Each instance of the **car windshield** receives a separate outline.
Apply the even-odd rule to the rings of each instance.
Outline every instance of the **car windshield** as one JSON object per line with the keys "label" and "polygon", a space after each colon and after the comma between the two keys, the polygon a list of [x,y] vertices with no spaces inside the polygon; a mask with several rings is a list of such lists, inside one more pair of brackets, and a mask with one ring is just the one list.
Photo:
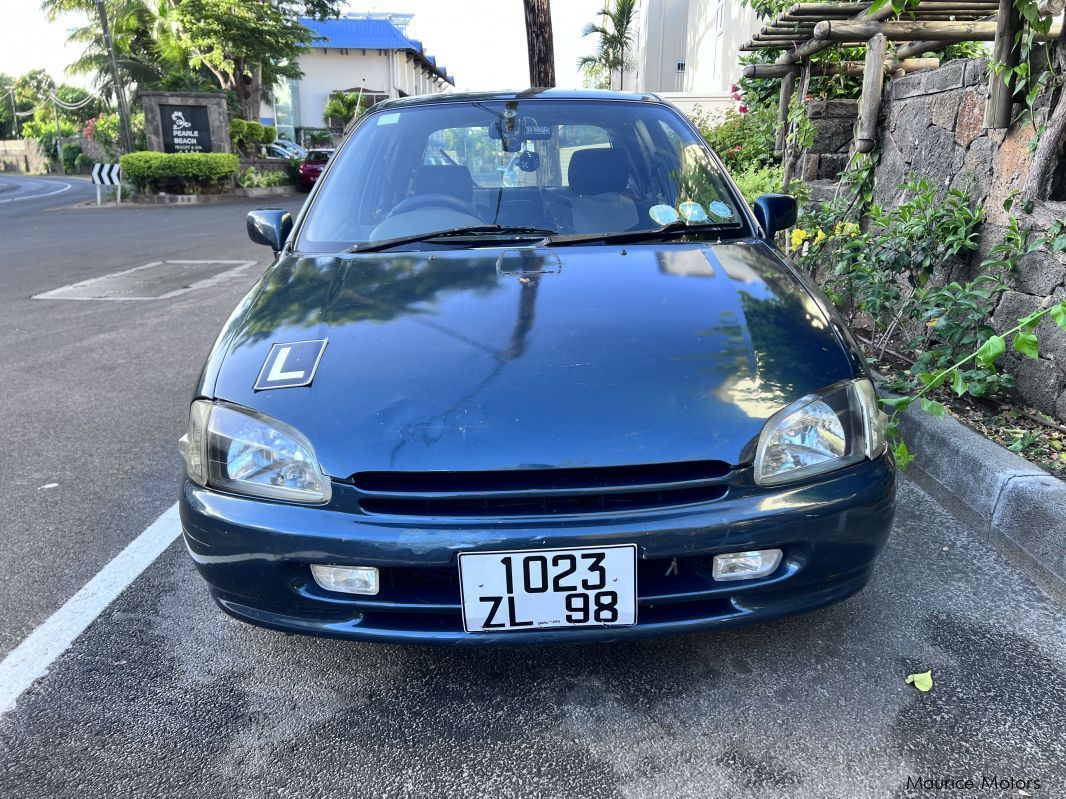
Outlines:
{"label": "car windshield", "polygon": [[[446,102],[376,111],[362,119],[340,151],[308,211],[299,236],[298,250],[315,252],[343,250],[360,244],[465,228],[501,227],[433,241],[433,246],[469,246],[470,238],[500,239],[511,228],[522,228],[566,234],[608,234],[657,230],[681,219],[705,235],[715,229],[748,229],[738,202],[706,145],[677,110],[663,104],[636,101],[519,99],[514,101]],[[423,241],[405,246],[425,247]]]}

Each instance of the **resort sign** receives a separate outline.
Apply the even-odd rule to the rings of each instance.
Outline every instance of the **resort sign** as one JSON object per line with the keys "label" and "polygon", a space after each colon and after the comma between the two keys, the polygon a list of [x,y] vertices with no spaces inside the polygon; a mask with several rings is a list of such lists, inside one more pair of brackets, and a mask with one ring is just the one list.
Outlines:
{"label": "resort sign", "polygon": [[189,153],[212,152],[212,140],[207,106],[199,105],[167,105],[161,104],[159,108],[163,145],[163,151],[170,153]]}

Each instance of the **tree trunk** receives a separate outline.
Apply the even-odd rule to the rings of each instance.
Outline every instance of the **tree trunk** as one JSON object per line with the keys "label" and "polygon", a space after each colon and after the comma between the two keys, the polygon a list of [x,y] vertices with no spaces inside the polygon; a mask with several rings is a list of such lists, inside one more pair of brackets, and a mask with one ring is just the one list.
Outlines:
{"label": "tree trunk", "polygon": [[[1023,199],[1034,200],[1045,198],[1049,192],[1054,171],[1060,160],[1066,157],[1066,87],[1062,87],[1056,104],[1047,121],[1045,130],[1041,136],[1022,191]],[[1060,75],[1066,73],[1066,25],[1058,38],[1056,58]]]}
{"label": "tree trunk", "polygon": [[250,70],[250,74],[246,74],[240,71],[236,73],[234,80],[234,88],[239,102],[241,117],[249,121],[258,121],[260,116],[260,108],[263,90],[261,66],[257,65]]}
{"label": "tree trunk", "polygon": [[549,88],[556,85],[552,28],[550,12],[550,0],[523,0],[524,6],[530,81],[530,87]]}

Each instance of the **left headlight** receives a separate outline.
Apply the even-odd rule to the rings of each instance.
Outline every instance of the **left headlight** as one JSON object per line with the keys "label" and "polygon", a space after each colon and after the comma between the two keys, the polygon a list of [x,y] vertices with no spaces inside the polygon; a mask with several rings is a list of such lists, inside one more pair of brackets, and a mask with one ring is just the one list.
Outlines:
{"label": "left headlight", "polygon": [[250,410],[203,400],[192,402],[188,432],[178,441],[189,478],[198,484],[246,495],[305,503],[323,503],[329,501],[331,494],[330,481],[323,473],[312,446],[302,434],[286,424]]}
{"label": "left headlight", "polygon": [[758,485],[776,485],[835,470],[867,458],[877,457],[884,449],[885,418],[878,408],[875,390],[869,379],[863,378],[835,384],[822,391],[804,397],[778,412],[767,421],[759,438],[754,465],[754,478]]}

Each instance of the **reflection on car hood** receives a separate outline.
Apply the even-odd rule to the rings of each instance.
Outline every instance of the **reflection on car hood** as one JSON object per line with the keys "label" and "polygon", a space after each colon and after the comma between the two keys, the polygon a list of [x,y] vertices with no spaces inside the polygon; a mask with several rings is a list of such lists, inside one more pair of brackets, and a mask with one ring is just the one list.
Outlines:
{"label": "reflection on car hood", "polygon": [[[270,269],[229,321],[205,370],[200,393],[257,409],[296,427],[312,441],[327,473],[341,478],[363,470],[443,470],[612,465],[719,459],[735,464],[749,462],[764,419],[800,396],[856,374],[859,368],[823,309],[765,243],[744,241],[713,245],[701,243],[507,250],[497,248],[320,256],[286,256]],[[329,339],[311,387],[253,391],[253,386],[272,344]]]}

